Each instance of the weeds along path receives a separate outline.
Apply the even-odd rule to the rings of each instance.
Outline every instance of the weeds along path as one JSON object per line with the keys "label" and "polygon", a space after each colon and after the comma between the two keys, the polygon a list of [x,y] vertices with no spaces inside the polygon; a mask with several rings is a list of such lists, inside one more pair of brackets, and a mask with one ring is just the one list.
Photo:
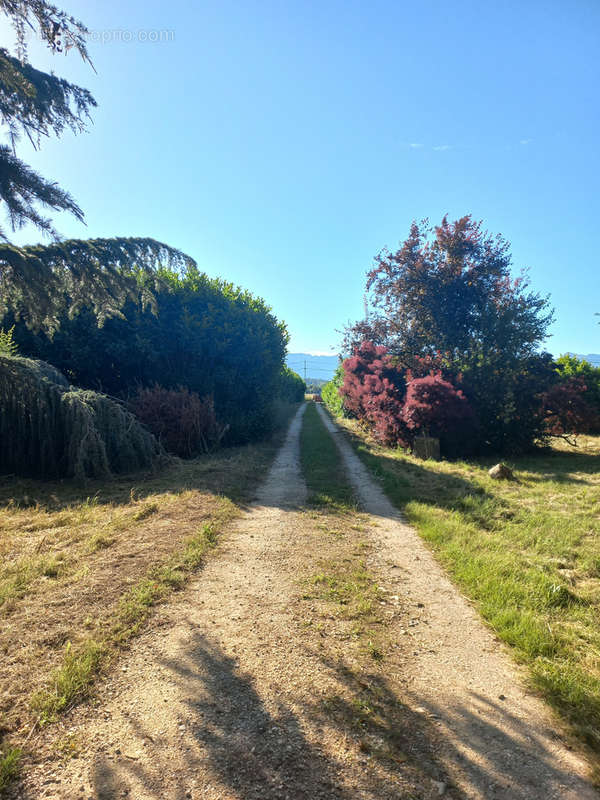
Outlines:
{"label": "weeds along path", "polygon": [[396,575],[396,591],[413,611],[408,629],[403,631],[411,664],[406,684],[406,696],[419,711],[435,721],[445,740],[440,758],[448,769],[454,782],[469,798],[585,800],[600,797],[587,778],[589,767],[584,758],[571,749],[562,727],[545,704],[526,689],[525,676],[513,664],[506,652],[466,600],[451,583],[415,531],[408,526],[363,465],[340,430],[322,408],[317,407],[322,419],[337,444],[352,485],[363,508],[373,519],[377,555],[369,562],[379,573],[392,567]]}

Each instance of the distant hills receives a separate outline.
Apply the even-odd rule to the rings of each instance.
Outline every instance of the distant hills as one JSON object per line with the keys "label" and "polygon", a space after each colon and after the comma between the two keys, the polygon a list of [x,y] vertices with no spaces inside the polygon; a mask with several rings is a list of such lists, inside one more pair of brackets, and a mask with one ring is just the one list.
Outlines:
{"label": "distant hills", "polygon": [[305,364],[306,366],[306,378],[319,379],[326,381],[331,380],[340,360],[337,355],[314,355],[303,353],[289,353],[286,357],[286,364],[303,378],[305,377]]}
{"label": "distant hills", "polygon": [[[331,379],[339,363],[339,357],[336,355],[313,355],[305,353],[289,353],[286,357],[286,364],[303,378],[305,377],[305,363],[306,365],[306,379],[319,379],[323,381],[327,381]],[[589,354],[585,355],[572,353],[578,358],[584,359],[596,367],[600,367],[600,354]]]}

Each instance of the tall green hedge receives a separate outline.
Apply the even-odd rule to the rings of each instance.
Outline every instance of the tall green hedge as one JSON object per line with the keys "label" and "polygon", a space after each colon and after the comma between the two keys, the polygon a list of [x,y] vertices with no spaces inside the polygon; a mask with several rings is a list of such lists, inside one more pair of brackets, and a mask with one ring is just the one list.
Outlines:
{"label": "tall green hedge", "polygon": [[[35,333],[17,320],[14,336],[21,353],[53,363],[74,384],[124,398],[142,386],[160,385],[169,388],[185,387],[203,397],[212,395],[219,421],[228,426],[228,443],[246,442],[266,434],[272,425],[272,405],[277,396],[288,337],[285,325],[276,318],[263,300],[225,281],[208,277],[191,264],[180,273],[166,267],[154,271],[140,270],[138,281],[153,291],[153,308],[131,299],[121,308],[122,318],[108,318],[100,328],[93,309],[83,308],[72,318],[63,313],[55,334]],[[7,328],[14,321],[7,317],[3,323]]]}

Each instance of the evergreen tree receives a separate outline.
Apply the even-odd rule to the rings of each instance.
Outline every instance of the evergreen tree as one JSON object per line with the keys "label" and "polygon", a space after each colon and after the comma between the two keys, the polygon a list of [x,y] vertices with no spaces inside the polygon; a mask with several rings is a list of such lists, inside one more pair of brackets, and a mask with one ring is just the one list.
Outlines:
{"label": "evergreen tree", "polygon": [[[18,158],[15,147],[23,134],[38,148],[43,136],[60,135],[67,127],[75,132],[83,131],[90,109],[97,104],[88,91],[53,74],[40,71],[27,62],[26,38],[29,30],[35,31],[53,52],[64,52],[75,49],[83,59],[91,64],[85,44],[87,30],[83,24],[44,0],[0,0],[0,9],[9,19],[15,29],[16,55],[11,55],[5,48],[0,48],[0,118],[9,142],[0,146],[0,202],[13,232],[29,222],[50,236],[57,236],[52,221],[38,209],[66,210],[83,220],[83,213],[71,196],[54,182],[38,174]],[[0,239],[9,240],[5,229],[0,226]]]}

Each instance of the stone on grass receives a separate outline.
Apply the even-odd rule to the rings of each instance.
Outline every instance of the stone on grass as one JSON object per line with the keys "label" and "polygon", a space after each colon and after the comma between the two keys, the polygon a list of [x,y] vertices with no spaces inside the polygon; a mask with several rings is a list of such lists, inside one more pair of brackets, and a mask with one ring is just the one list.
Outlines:
{"label": "stone on grass", "polygon": [[488,474],[492,479],[501,480],[513,480],[514,476],[512,471],[509,467],[502,463],[498,463],[488,470]]}

